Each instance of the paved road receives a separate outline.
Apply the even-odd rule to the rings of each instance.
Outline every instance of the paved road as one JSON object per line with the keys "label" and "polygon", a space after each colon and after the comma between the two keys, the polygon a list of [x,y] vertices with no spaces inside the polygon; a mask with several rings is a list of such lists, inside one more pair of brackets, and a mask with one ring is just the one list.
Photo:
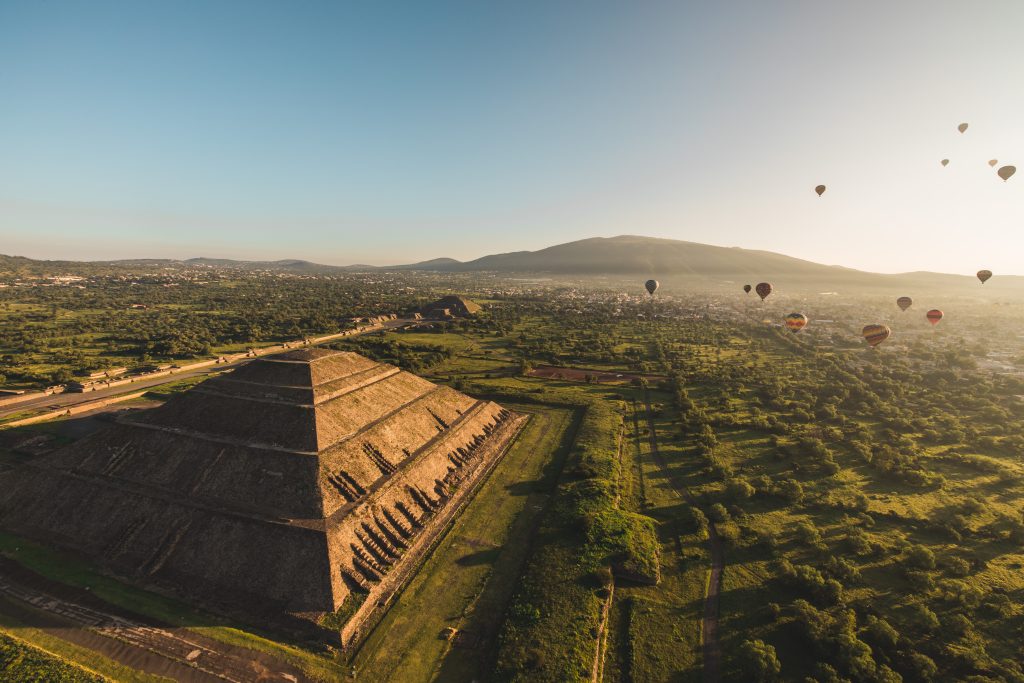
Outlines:
{"label": "paved road", "polygon": [[[151,388],[193,377],[219,372],[250,360],[249,358],[243,358],[227,363],[203,367],[193,370],[184,369],[173,374],[147,379],[141,378],[131,383],[110,388],[80,393],[65,393],[42,397],[38,399],[0,408],[0,419],[14,414],[43,412],[50,407],[61,408],[128,393]],[[419,323],[411,320],[401,319],[384,322],[384,331]],[[382,331],[382,327],[353,335],[354,336]],[[332,343],[341,339],[333,339],[323,343]]]}
{"label": "paved road", "polygon": [[[703,680],[708,683],[717,683],[721,678],[721,653],[718,635],[719,593],[724,562],[723,545],[713,521],[709,520],[707,545],[711,558],[711,571],[705,599],[702,633],[702,642]],[[651,453],[665,474],[670,484],[677,493],[693,506],[699,507],[697,501],[683,483],[669,470],[668,465],[659,452],[652,409],[649,395],[645,389],[644,395]]]}

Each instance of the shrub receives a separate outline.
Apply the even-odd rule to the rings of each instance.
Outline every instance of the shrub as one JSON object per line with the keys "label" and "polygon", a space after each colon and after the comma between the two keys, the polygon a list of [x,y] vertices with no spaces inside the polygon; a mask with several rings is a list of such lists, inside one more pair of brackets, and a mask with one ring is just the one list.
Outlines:
{"label": "shrub", "polygon": [[774,679],[781,672],[781,666],[774,647],[760,640],[745,640],[740,647],[741,668],[750,680],[767,681]]}

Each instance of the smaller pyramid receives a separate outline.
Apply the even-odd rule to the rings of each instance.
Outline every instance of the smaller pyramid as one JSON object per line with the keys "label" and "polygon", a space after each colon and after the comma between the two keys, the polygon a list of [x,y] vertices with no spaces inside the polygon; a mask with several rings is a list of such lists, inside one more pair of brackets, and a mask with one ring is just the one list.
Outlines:
{"label": "smaller pyramid", "polygon": [[480,313],[482,310],[481,306],[470,300],[464,297],[456,295],[449,295],[425,306],[421,309],[421,313],[425,316],[430,317],[469,317]]}
{"label": "smaller pyramid", "polygon": [[128,578],[167,587],[210,606],[267,616],[277,613],[320,614],[338,609],[353,590],[367,594],[373,604],[397,590],[437,529],[464,500],[468,490],[498,459],[523,420],[493,402],[479,400],[354,353],[309,348],[261,358],[202,383],[156,408],[122,417],[114,425],[0,476],[0,519],[6,529],[80,552]]}

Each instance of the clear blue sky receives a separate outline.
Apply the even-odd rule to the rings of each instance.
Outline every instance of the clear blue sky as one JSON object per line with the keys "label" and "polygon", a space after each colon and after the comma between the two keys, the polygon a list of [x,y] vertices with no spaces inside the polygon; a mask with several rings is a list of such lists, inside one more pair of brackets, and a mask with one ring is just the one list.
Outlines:
{"label": "clear blue sky", "polygon": [[[215,256],[245,258],[301,258],[330,263],[399,263],[441,256],[467,258],[599,235],[642,234],[779,251],[804,258],[874,270],[1024,271],[1024,2],[593,2],[74,2],[1,1],[0,19],[0,252],[45,257]],[[991,158],[1021,166],[1021,173],[1004,185],[985,162]],[[811,190],[819,181],[830,188],[821,200]],[[972,125],[964,136],[954,129],[963,120]]]}

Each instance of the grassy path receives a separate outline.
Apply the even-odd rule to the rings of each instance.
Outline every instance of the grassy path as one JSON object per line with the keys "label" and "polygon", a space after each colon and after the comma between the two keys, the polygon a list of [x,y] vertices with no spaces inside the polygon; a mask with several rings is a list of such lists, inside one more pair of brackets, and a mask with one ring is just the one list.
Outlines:
{"label": "grassy path", "polygon": [[[706,589],[702,629],[703,680],[711,683],[719,681],[721,676],[721,651],[718,634],[719,598],[722,572],[724,568],[724,555],[723,544],[717,532],[714,522],[709,520],[708,527],[708,548],[711,558],[711,569]],[[674,490],[691,505],[697,506],[697,502],[688,489],[674,476],[669,472],[668,464],[659,451],[656,428],[649,393],[645,391],[644,396],[646,416],[650,432],[649,436],[651,453],[666,474],[667,480]]]}
{"label": "grassy path", "polygon": [[[353,661],[359,680],[424,682],[436,679],[447,682],[480,680],[491,671],[497,632],[528,553],[538,521],[558,477],[578,419],[573,410],[504,404],[512,409],[532,416],[514,445],[455,522],[448,533],[358,651]],[[449,642],[441,633],[448,627],[459,629],[459,637]]]}

